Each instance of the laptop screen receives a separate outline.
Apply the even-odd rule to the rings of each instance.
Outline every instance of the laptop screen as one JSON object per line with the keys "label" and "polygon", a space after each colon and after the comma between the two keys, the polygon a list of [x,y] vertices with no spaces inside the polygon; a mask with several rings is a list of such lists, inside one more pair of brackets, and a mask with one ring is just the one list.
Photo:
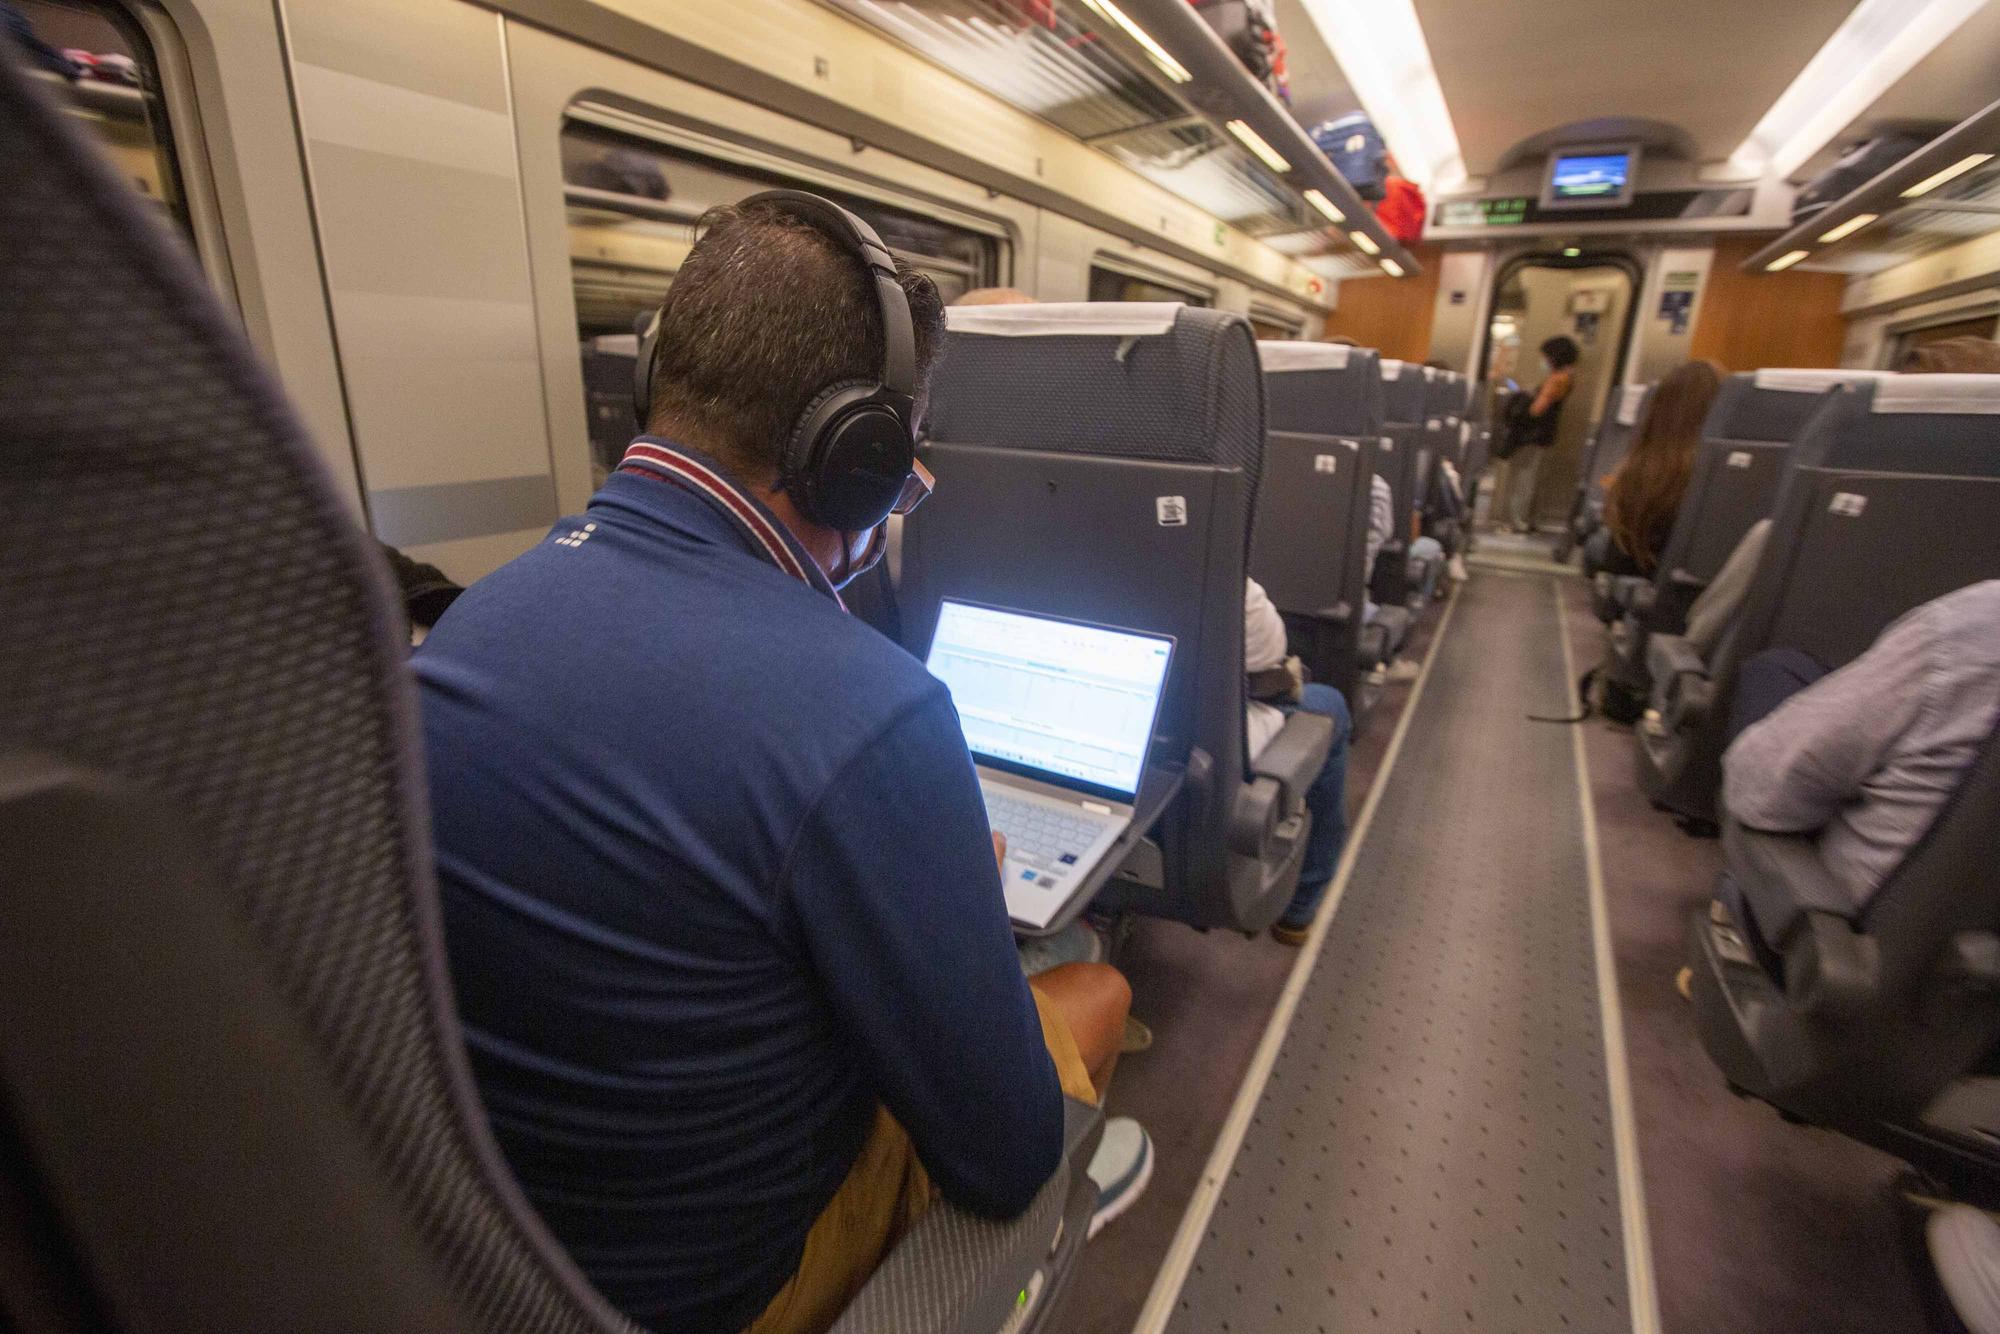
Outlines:
{"label": "laptop screen", "polygon": [[926,665],[951,691],[970,749],[976,757],[1072,786],[1083,785],[1129,798],[1136,793],[1164,689],[1173,639],[948,600],[944,600]]}

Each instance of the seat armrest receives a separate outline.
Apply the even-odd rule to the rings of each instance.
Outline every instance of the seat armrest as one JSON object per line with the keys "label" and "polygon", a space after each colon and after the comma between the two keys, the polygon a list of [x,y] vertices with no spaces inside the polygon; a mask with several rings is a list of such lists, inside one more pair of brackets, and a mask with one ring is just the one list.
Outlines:
{"label": "seat armrest", "polygon": [[1261,858],[1285,808],[1285,789],[1276,778],[1255,774],[1237,793],[1229,813],[1228,844],[1231,851],[1249,858]]}
{"label": "seat armrest", "polygon": [[1807,912],[1784,954],[1785,994],[1807,1014],[1827,1020],[1848,1020],[1860,1016],[1880,1000],[1881,989],[1879,945],[1873,938],[1856,932],[1851,920],[1828,912]]}
{"label": "seat armrest", "polygon": [[1809,913],[1820,913],[1851,922],[1857,910],[1849,892],[1831,875],[1812,835],[1764,832],[1750,828],[1724,813],[1723,844],[1727,870],[1754,915],[1759,933],[1771,948],[1782,953]]}
{"label": "seat armrest", "polygon": [[1647,638],[1646,655],[1649,676],[1657,683],[1687,674],[1707,675],[1707,665],[1684,636],[1665,634],[1654,634]]}
{"label": "seat armrest", "polygon": [[1651,581],[1639,576],[1625,575],[1613,577],[1613,599],[1619,606],[1643,614],[1652,608],[1656,591]]}
{"label": "seat armrest", "polygon": [[1668,580],[1671,587],[1678,592],[1691,598],[1698,595],[1708,587],[1709,581],[1693,575],[1684,569],[1676,568],[1669,573]]}
{"label": "seat armrest", "polygon": [[1706,718],[1714,705],[1714,688],[1706,664],[1686,638],[1677,635],[1653,634],[1646,639],[1647,670],[1651,685],[1651,708],[1659,717],[1663,731],[1679,731]]}
{"label": "seat armrest", "polygon": [[1276,780],[1283,790],[1284,811],[1290,812],[1302,804],[1307,790],[1323,768],[1333,742],[1334,732],[1332,720],[1317,714],[1297,713],[1287,718],[1282,728],[1251,761],[1252,775]]}
{"label": "seat armrest", "polygon": [[1102,1132],[1102,1112],[1094,1107],[1065,1098],[1065,1158],[1019,1218],[1008,1221],[987,1220],[940,1199],[930,1207],[873,1274],[833,1328],[832,1334],[994,1334],[1013,1316],[1037,1270],[1047,1261],[1066,1230],[1064,1207]]}

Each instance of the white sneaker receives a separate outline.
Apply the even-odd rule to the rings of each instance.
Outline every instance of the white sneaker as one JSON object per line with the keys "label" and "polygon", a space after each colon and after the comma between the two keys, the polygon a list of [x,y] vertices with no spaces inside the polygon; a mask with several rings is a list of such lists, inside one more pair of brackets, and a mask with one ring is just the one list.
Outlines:
{"label": "white sneaker", "polygon": [[1087,1238],[1094,1238],[1104,1227],[1127,1211],[1145,1191],[1153,1172],[1154,1156],[1150,1138],[1136,1120],[1128,1117],[1114,1117],[1106,1121],[1100,1143],[1087,1170],[1098,1189],[1098,1202],[1089,1225]]}
{"label": "white sneaker", "polygon": [[1944,1208],[1931,1216],[1926,1229],[1929,1253],[1939,1281],[1955,1313],[1972,1334],[1993,1334],[2000,1329],[2000,1226],[1990,1216],[1970,1206],[1959,1204]]}
{"label": "white sneaker", "polygon": [[1017,946],[1023,973],[1029,978],[1064,964],[1077,962],[1096,963],[1102,961],[1105,953],[1103,938],[1094,928],[1080,918],[1051,936],[1019,939]]}
{"label": "white sneaker", "polygon": [[1422,667],[1415,660],[1400,659],[1389,667],[1385,679],[1390,682],[1405,682],[1414,680],[1420,673]]}
{"label": "white sneaker", "polygon": [[1455,582],[1466,582],[1469,578],[1469,571],[1462,555],[1455,555],[1450,558],[1447,567],[1448,577]]}

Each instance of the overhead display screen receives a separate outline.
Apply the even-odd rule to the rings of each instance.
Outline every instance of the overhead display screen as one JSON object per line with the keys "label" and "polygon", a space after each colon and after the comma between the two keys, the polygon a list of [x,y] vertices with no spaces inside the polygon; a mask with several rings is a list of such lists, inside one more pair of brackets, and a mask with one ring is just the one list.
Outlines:
{"label": "overhead display screen", "polygon": [[1555,150],[1551,155],[1541,203],[1544,208],[1606,208],[1627,205],[1633,197],[1638,160],[1637,145]]}

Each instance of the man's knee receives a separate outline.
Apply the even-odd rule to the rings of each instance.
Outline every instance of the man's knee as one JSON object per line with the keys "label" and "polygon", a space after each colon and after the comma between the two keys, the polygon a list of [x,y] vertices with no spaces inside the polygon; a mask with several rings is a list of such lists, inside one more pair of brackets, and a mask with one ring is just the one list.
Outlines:
{"label": "man's knee", "polygon": [[1069,963],[1045,971],[1034,977],[1034,986],[1061,1015],[1068,1024],[1088,1064],[1095,1065],[1105,1052],[1116,1052],[1122,1040],[1125,1020],[1131,1008],[1132,994],[1129,983],[1119,970],[1107,964]]}

